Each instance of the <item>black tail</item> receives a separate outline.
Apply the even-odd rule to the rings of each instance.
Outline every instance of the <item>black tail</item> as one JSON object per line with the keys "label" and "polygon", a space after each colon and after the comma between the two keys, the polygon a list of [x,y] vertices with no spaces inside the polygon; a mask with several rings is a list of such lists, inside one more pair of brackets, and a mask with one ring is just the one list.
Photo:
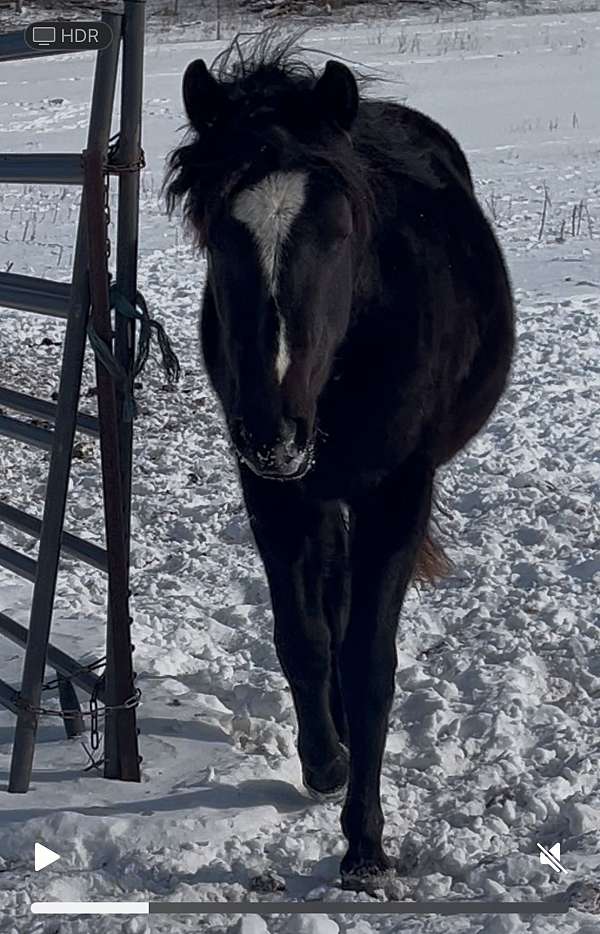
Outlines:
{"label": "black tail", "polygon": [[453,570],[453,563],[446,553],[444,547],[438,539],[440,528],[437,512],[443,514],[445,518],[450,518],[450,514],[440,503],[438,497],[434,494],[431,517],[417,558],[413,575],[413,582],[417,584],[434,584],[438,580],[447,576]]}

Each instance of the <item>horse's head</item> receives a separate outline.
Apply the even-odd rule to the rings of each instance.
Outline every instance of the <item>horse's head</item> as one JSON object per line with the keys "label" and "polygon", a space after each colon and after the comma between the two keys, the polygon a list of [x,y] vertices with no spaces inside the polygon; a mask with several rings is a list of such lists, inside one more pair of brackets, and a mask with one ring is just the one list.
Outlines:
{"label": "horse's head", "polygon": [[231,434],[239,456],[256,474],[277,479],[299,479],[310,469],[313,459],[318,399],[332,372],[335,354],[348,329],[360,246],[360,174],[349,135],[358,107],[358,89],[352,73],[340,63],[329,62],[320,78],[291,76],[280,67],[262,66],[234,80],[218,80],[199,59],[187,67],[182,88],[186,110],[196,136],[188,150],[196,157],[181,158],[179,149],[172,159],[170,197],[187,196],[187,212],[202,246],[207,249],[209,298],[214,304],[232,392],[224,404]]}

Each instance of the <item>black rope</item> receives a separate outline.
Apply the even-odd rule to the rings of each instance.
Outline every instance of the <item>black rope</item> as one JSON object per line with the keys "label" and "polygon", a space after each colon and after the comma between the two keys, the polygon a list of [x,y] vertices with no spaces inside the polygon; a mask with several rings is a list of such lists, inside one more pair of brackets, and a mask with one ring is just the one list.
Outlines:
{"label": "black rope", "polygon": [[149,358],[152,335],[156,334],[160,351],[162,365],[169,384],[177,382],[180,376],[180,363],[162,324],[150,317],[146,302],[140,291],[136,292],[136,307],[116,288],[114,284],[110,288],[110,307],[127,319],[140,322],[140,331],[137,354],[131,376],[97,333],[92,323],[88,324],[87,333],[94,352],[120,389],[123,397],[123,420],[129,423],[137,416],[137,406],[133,391],[133,380],[142,373]]}
{"label": "black rope", "polygon": [[[155,333],[158,341],[163,366],[169,384],[176,382],[180,375],[180,365],[163,326],[151,318],[143,295],[137,290],[134,304],[113,284],[109,290],[110,309],[130,320],[140,322],[140,331],[137,353],[131,371],[118,360],[112,351],[110,344],[100,338],[91,320],[88,325],[87,331],[90,342],[96,356],[119,388],[123,399],[122,416],[125,422],[130,422],[138,415],[133,390],[134,377],[141,375],[149,357],[152,334]],[[105,181],[105,204],[107,235],[110,217],[108,174],[133,171],[137,171],[144,166],[144,153],[140,150],[139,159],[130,163],[118,163],[120,138],[118,133],[109,139],[106,163],[104,167]],[[110,241],[107,239],[107,256],[110,252]]]}
{"label": "black rope", "polygon": [[132,382],[127,371],[117,359],[108,346],[100,337],[90,321],[87,327],[87,333],[94,352],[120,389],[124,399],[123,406],[123,421],[130,422],[137,416],[137,407],[133,393]]}
{"label": "black rope", "polygon": [[135,307],[113,284],[110,289],[111,307],[124,317],[140,322],[140,334],[138,342],[138,351],[133,370],[134,377],[141,374],[149,357],[152,334],[156,334],[161,355],[161,361],[169,384],[176,382],[180,376],[180,364],[162,324],[150,317],[145,299],[141,292],[136,292],[136,303]]}

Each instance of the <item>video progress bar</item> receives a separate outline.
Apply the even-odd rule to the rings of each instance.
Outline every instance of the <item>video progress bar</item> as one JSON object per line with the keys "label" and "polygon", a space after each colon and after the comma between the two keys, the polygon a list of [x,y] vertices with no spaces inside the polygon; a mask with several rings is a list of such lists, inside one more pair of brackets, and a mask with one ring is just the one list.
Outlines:
{"label": "video progress bar", "polygon": [[239,915],[318,914],[350,914],[354,915],[393,914],[421,915],[430,914],[446,915],[503,914],[534,915],[567,914],[569,905],[566,901],[513,902],[441,901],[430,901],[416,902],[381,902],[365,903],[336,901],[322,902],[201,902],[44,902],[31,903],[32,914],[63,914],[88,915],[111,914],[224,914]]}

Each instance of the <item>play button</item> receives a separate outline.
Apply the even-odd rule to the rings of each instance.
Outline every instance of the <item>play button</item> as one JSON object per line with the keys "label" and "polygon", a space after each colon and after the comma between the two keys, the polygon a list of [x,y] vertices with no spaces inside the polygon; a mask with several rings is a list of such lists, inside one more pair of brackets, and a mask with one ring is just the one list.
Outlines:
{"label": "play button", "polygon": [[35,843],[34,850],[34,868],[36,872],[42,870],[62,858],[61,856],[48,848],[38,843]]}

